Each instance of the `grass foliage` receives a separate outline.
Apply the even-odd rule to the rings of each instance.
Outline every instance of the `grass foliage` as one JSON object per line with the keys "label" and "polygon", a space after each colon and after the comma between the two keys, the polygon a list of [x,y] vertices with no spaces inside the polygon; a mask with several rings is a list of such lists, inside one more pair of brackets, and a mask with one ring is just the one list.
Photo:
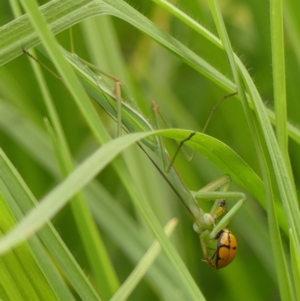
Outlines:
{"label": "grass foliage", "polygon": [[[0,146],[0,228],[2,236],[0,242],[0,300],[7,300],[244,300],[300,300],[300,215],[297,194],[300,178],[299,145],[300,141],[299,116],[300,23],[297,15],[300,5],[297,0],[280,1],[263,2],[259,1],[178,0],[176,6],[164,0],[143,1],[127,0],[63,0],[37,4],[34,0],[21,0],[21,8],[14,0],[0,3]],[[156,136],[163,136],[172,154],[175,150],[174,141],[185,139],[192,131],[199,132],[187,143],[186,152],[197,151],[193,161],[188,161],[181,153],[176,160],[176,168],[187,187],[194,192],[224,174],[229,174],[233,180],[232,190],[246,193],[247,201],[228,226],[238,240],[237,258],[226,268],[216,271],[204,263],[198,236],[192,231],[192,221],[188,212],[149,160],[135,144],[139,140],[158,163]],[[122,97],[138,105],[139,114],[123,105],[121,116],[115,104],[114,81],[109,78],[95,80],[95,75],[77,57],[122,80]],[[154,99],[172,129],[154,131],[151,104]],[[216,109],[205,135],[201,132],[214,105],[227,94],[236,91],[237,95],[226,100]],[[33,48],[29,51],[58,75],[59,79],[21,52]],[[132,133],[117,137],[117,118],[123,118],[123,123]],[[208,212],[212,202],[201,201],[200,206]]]}

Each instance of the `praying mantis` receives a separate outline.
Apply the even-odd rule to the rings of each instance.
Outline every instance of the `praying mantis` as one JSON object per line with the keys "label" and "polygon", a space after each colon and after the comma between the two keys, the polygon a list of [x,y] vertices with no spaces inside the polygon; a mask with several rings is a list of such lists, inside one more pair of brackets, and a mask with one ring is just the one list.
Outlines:
{"label": "praying mantis", "polygon": [[[204,256],[203,260],[212,267],[218,269],[222,268],[230,264],[235,257],[237,250],[237,243],[235,237],[227,228],[232,218],[238,211],[246,200],[245,194],[240,192],[234,192],[228,191],[232,180],[228,174],[214,181],[197,191],[190,191],[183,182],[173,163],[177,154],[171,159],[163,143],[162,139],[155,136],[151,136],[139,142],[139,145],[185,206],[192,217],[194,222],[193,227],[194,231],[199,235],[202,251]],[[118,128],[118,135],[121,134],[122,129],[127,132],[154,131],[157,127],[157,123],[153,126],[143,115],[134,102],[127,102],[122,98],[120,82],[116,81],[115,88],[113,88],[100,78],[89,68],[85,64],[83,60],[63,49],[63,53],[69,62],[74,68],[82,83],[88,93],[110,116],[116,120]],[[165,167],[164,171],[158,166],[144,148],[148,148],[157,154],[162,160]],[[212,208],[209,212],[204,212],[199,203],[200,200],[214,201]],[[207,238],[211,240],[217,240],[217,247],[215,251],[211,253],[206,241]],[[191,132],[187,136],[180,144],[178,150],[186,142],[193,139],[195,133]],[[235,205],[228,212],[225,205],[228,200],[236,201]],[[157,105],[153,102],[153,112],[157,111]],[[27,54],[32,57],[26,50],[22,50]]]}

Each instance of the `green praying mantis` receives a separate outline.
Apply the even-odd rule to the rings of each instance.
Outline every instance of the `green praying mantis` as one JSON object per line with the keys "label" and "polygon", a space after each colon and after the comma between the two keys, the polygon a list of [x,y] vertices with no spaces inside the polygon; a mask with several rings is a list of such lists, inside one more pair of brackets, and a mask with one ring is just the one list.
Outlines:
{"label": "green praying mantis", "polygon": [[[235,237],[227,228],[232,218],[238,211],[246,200],[245,194],[240,192],[234,192],[228,191],[232,180],[228,174],[214,181],[197,191],[190,191],[183,182],[174,165],[174,162],[178,152],[185,142],[193,139],[195,132],[191,132],[187,136],[179,145],[175,155],[171,159],[161,137],[151,136],[141,141],[139,145],[185,206],[192,217],[194,222],[193,229],[199,236],[205,262],[217,269],[227,266],[235,257],[237,250],[237,243]],[[63,49],[63,53],[76,72],[87,92],[117,123],[117,133],[121,136],[122,129],[127,132],[154,131],[158,126],[157,117],[158,106],[153,102],[153,109],[156,122],[150,123],[143,115],[131,97],[126,98],[121,90],[121,86],[120,81],[110,75],[104,74],[114,79],[116,82],[114,89],[109,85],[89,68],[87,66],[83,60],[76,55],[70,53]],[[165,168],[162,170],[144,148],[148,148],[159,156],[162,160]],[[204,211],[199,204],[199,200],[205,200],[214,201],[213,205],[209,213]],[[217,249],[211,254],[206,242],[207,237],[211,240],[217,240]],[[232,208],[227,211],[226,206],[226,200],[231,200],[236,202]],[[24,53],[35,59],[27,51],[23,49]]]}

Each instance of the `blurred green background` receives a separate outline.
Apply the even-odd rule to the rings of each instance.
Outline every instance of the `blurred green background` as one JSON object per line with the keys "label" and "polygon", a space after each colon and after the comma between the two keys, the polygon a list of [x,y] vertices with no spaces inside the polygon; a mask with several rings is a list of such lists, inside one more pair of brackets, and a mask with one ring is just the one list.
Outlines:
{"label": "blurred green background", "polygon": [[[201,131],[213,107],[226,93],[209,80],[198,73],[136,29],[119,19],[100,16],[98,20],[87,20],[72,28],[75,53],[103,70],[121,78],[147,117],[150,113],[152,100],[157,102],[169,124],[174,127]],[[192,275],[208,300],[280,300],[269,240],[266,214],[251,195],[247,195],[247,202],[229,225],[238,240],[239,250],[235,261],[223,270],[215,271],[204,263],[199,241],[192,229],[192,221],[184,207],[145,156],[136,148],[125,153],[138,185],[142,186],[163,225],[173,216],[179,217],[179,224],[172,239]],[[233,49],[248,68],[268,108],[273,107],[269,17],[269,4],[265,1],[255,0],[249,1],[225,0],[220,3]],[[44,128],[43,119],[47,114],[40,92],[26,56],[21,56],[0,68],[0,95],[39,127]],[[216,111],[206,133],[224,142],[234,150],[260,175],[258,162],[241,105],[237,98],[228,98]],[[185,25],[150,1],[128,1],[127,2],[167,32],[179,40],[231,79],[231,72],[225,54]],[[80,161],[93,151],[97,145],[66,89],[61,82],[46,71],[44,73],[54,100],[74,158]],[[27,150],[26,146],[1,124],[0,133],[0,145],[23,177],[38,200],[57,184],[57,180]],[[287,25],[286,32],[286,48],[288,111],[288,119],[292,124],[299,125],[300,102],[299,65]],[[221,171],[198,154],[190,163],[181,154],[176,164],[189,189],[196,190],[222,175]],[[84,270],[91,278],[89,265],[83,250],[69,207],[67,205],[53,221],[60,234]],[[114,171],[109,166],[96,178],[133,218],[142,235],[149,235]],[[134,265],[105,229],[99,226],[119,278],[122,283],[131,271]],[[211,31],[216,33],[207,3],[203,0],[183,0],[175,2],[180,8]],[[155,287],[145,278],[128,300],[158,300]],[[128,75],[119,74],[106,47],[112,40],[117,42],[115,49],[126,65]],[[299,146],[294,142],[290,142],[290,151],[293,169],[297,186],[299,181]],[[0,26],[14,19],[7,1],[2,1],[0,5]],[[69,30],[57,35],[60,45],[71,51]],[[101,115],[111,133],[115,135],[116,124],[99,109]],[[98,22],[97,32],[89,32],[89,22]],[[209,211],[211,203],[203,202],[202,207]],[[53,68],[41,54],[40,59]],[[100,48],[91,45],[94,38]],[[242,190],[233,183],[232,190]],[[113,31],[107,30],[107,24],[111,24]],[[99,195],[99,204],[104,196]]]}

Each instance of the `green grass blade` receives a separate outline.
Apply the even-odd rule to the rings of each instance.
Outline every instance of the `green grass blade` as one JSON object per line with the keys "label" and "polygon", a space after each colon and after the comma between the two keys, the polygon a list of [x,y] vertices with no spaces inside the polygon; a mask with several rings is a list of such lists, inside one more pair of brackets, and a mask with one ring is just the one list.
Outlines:
{"label": "green grass blade", "polygon": [[74,171],[57,189],[46,196],[37,209],[31,212],[23,221],[19,223],[18,227],[0,241],[0,254],[5,252],[31,235],[40,228],[59,211],[74,194],[81,189],[118,154],[129,146],[148,134],[133,134],[129,136],[121,137],[103,146],[91,156]]}
{"label": "green grass blade", "polygon": [[[117,277],[114,271],[109,257],[106,250],[102,239],[93,219],[90,211],[87,206],[86,201],[82,193],[79,193],[70,201],[73,214],[84,245],[85,250],[90,261],[90,265],[92,269],[97,282],[97,286],[101,292],[101,296],[105,299],[109,299],[117,289],[119,285]],[[71,155],[65,140],[64,135],[58,136],[51,127],[48,121],[46,123],[49,135],[52,139],[54,147],[56,150],[56,155],[60,164],[60,168],[65,176],[73,170],[73,164],[71,159]],[[58,130],[62,132],[62,129]]]}
{"label": "green grass blade", "polygon": [[287,166],[289,166],[288,144],[287,127],[287,114],[286,91],[285,64],[284,46],[283,21],[283,1],[270,1],[271,40],[272,52],[273,81],[274,93],[275,108],[276,118],[276,134],[279,146]]}
{"label": "green grass blade", "polygon": [[[148,270],[153,263],[156,258],[161,250],[159,243],[156,240],[151,246],[147,252],[135,268],[122,285],[118,291],[109,301],[122,301],[127,299],[131,293],[138,283]],[[177,222],[176,220],[172,220],[165,226],[165,231],[168,236],[170,236],[174,230],[176,226]]]}
{"label": "green grass blade", "polygon": [[[16,300],[11,298],[16,298],[17,301],[23,299],[26,300],[39,300],[47,298],[47,300],[58,300],[55,294],[43,274],[34,258],[29,246],[25,243],[1,258],[1,263],[5,266],[5,270],[11,275],[4,275],[1,278],[1,286],[3,286],[6,292],[6,295],[10,296],[10,300]],[[1,215],[1,234],[5,233],[16,225],[16,222],[2,194],[1,195],[0,209]],[[13,287],[8,283],[4,283],[9,280],[13,278]]]}
{"label": "green grass blade", "polygon": [[298,285],[297,284],[299,283],[300,279],[300,266],[299,249],[297,249],[293,235],[292,231],[290,231],[290,245],[291,259],[291,263],[294,280],[294,286],[296,294],[296,298],[294,299],[298,300],[300,297],[300,289]]}
{"label": "green grass blade", "polygon": [[[57,261],[57,262],[69,281],[73,286],[83,300],[100,300],[76,262],[52,226],[48,224],[39,233],[39,237],[47,249],[52,258]],[[15,217],[19,220],[23,218],[25,212],[27,212],[34,207],[37,203],[18,173],[3,153],[1,151],[1,158],[0,162],[1,170],[0,176],[1,180],[1,190],[4,195],[9,206]],[[44,249],[40,241],[33,236],[29,241],[30,246],[35,257],[56,294],[60,300],[71,300],[73,299],[72,295],[66,285],[53,263],[48,254]]]}

